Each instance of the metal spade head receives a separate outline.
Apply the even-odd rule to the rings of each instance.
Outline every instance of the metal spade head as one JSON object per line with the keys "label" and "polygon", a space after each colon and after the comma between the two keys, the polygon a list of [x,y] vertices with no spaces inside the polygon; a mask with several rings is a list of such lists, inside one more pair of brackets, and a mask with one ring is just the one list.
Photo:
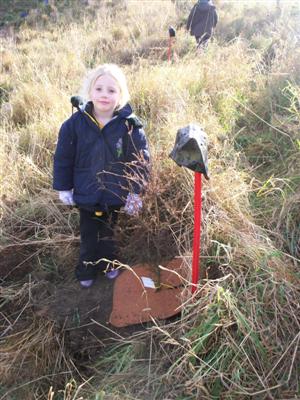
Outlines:
{"label": "metal spade head", "polygon": [[169,37],[175,37],[176,36],[176,32],[173,26],[169,26],[169,31],[168,29],[169,33]]}
{"label": "metal spade head", "polygon": [[170,156],[179,166],[183,166],[195,172],[199,172],[203,174],[206,179],[209,179],[208,172],[208,165],[207,142],[207,136],[203,129],[199,125],[191,123],[185,127],[179,129],[177,132],[175,144]]}

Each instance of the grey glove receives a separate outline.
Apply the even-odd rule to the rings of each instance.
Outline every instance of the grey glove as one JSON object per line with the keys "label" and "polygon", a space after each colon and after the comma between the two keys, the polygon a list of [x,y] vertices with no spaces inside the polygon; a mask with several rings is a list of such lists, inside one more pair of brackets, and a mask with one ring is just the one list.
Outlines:
{"label": "grey glove", "polygon": [[130,193],[127,195],[126,202],[124,207],[124,211],[129,215],[138,215],[138,214],[142,207],[142,201],[139,195],[134,193]]}
{"label": "grey glove", "polygon": [[63,204],[71,206],[76,204],[75,203],[73,199],[73,191],[71,190],[67,190],[69,191],[59,191],[59,198]]}

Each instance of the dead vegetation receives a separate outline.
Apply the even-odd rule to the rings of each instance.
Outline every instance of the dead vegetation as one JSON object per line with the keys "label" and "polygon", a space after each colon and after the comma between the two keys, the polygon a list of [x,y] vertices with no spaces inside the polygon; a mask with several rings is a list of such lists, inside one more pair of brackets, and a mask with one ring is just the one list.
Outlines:
{"label": "dead vegetation", "polygon": [[[1,53],[5,62],[1,65],[0,192],[1,197],[0,332],[0,399],[96,400],[105,399],[262,399],[296,398],[299,391],[299,178],[299,50],[295,37],[294,6],[284,8],[281,16],[250,4],[243,9],[237,7],[229,13],[226,5],[220,7],[221,18],[216,40],[204,54],[195,55],[193,40],[182,30],[178,31],[176,53],[181,57],[168,64],[165,60],[166,32],[170,23],[182,22],[182,12],[189,9],[191,2],[160,1],[160,9],[148,1],[136,9],[133,0],[95,10],[90,4],[84,17],[78,22],[75,8],[67,15],[58,7],[59,18],[33,18],[22,26],[14,38],[1,38]],[[203,186],[202,280],[193,298],[188,296],[181,316],[171,322],[155,323],[146,330],[128,338],[124,333],[112,334],[114,343],[103,344],[103,331],[92,331],[90,316],[83,319],[92,303],[85,304],[73,285],[72,271],[78,249],[78,213],[60,205],[51,189],[52,155],[60,123],[71,113],[68,97],[78,91],[80,80],[86,69],[104,61],[124,62],[135,110],[143,120],[151,144],[152,175],[143,199],[144,207],[141,216],[129,220],[121,214],[118,233],[122,256],[129,264],[146,261],[155,265],[175,255],[183,255],[190,264],[193,226],[193,174],[176,166],[168,157],[178,128],[192,121],[199,121],[209,135],[210,181]],[[271,39],[274,50],[266,68],[264,58]],[[253,32],[253,17],[259,21],[260,34]],[[74,18],[71,24],[65,25],[64,18]],[[120,20],[125,21],[121,28],[116,22]],[[75,331],[82,324],[87,327]]]}

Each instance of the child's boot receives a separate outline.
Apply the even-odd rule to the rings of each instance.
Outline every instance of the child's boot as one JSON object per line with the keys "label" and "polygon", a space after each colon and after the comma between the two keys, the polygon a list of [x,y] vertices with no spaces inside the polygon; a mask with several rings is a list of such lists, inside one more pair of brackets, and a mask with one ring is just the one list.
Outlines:
{"label": "child's boot", "polygon": [[94,282],[94,280],[92,279],[90,280],[81,280],[79,281],[81,286],[81,287],[86,288],[88,288],[92,286]]}
{"label": "child's boot", "polygon": [[105,276],[109,279],[114,279],[118,276],[120,272],[119,269],[113,269],[109,270],[108,272],[106,272]]}

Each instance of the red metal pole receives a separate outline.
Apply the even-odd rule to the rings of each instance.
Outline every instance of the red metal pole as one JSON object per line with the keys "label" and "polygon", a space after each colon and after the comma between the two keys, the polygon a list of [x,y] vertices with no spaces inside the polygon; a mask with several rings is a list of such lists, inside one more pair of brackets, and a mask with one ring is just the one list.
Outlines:
{"label": "red metal pole", "polygon": [[202,205],[201,186],[202,174],[198,172],[195,172],[194,191],[194,233],[193,248],[192,271],[192,293],[194,293],[196,289],[196,285],[198,282],[200,269],[199,260],[200,250],[201,228],[201,213]]}
{"label": "red metal pole", "polygon": [[171,51],[172,41],[171,37],[169,37],[168,46],[168,62],[170,62],[171,58]]}

